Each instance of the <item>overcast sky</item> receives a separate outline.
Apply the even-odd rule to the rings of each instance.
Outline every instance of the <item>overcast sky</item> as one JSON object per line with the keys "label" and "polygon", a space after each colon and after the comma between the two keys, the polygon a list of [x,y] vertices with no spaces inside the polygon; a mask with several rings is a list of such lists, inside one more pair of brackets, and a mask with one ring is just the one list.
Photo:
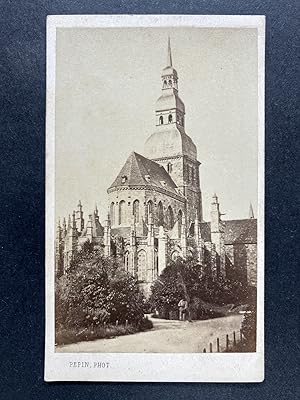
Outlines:
{"label": "overcast sky", "polygon": [[226,213],[224,219],[247,218],[251,200],[256,217],[257,203],[257,41],[256,30],[245,29],[163,28],[128,28],[120,29],[104,28],[66,28],[57,30],[56,87],[56,216],[67,216],[76,207],[78,200],[82,201],[86,219],[97,203],[102,220],[107,210],[107,195],[106,191],[133,150],[143,154],[144,142],[155,129],[155,102],[161,93],[161,70],[166,66],[168,34],[171,38],[173,64],[179,74],[179,94],[186,107],[186,131],[198,148],[198,159],[201,163],[200,174],[203,202],[204,219],[209,220],[211,197],[215,191],[219,197],[222,212]]}

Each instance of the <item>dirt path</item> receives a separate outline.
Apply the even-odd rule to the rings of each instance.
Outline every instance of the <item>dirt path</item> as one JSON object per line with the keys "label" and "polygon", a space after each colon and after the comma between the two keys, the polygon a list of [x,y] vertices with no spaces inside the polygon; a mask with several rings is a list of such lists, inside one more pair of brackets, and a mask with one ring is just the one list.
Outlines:
{"label": "dirt path", "polygon": [[83,342],[57,347],[55,352],[114,352],[135,353],[139,352],[156,353],[187,353],[202,352],[204,347],[209,352],[209,343],[212,342],[215,348],[216,337],[219,337],[221,344],[224,348],[226,334],[232,335],[233,331],[239,332],[240,327],[243,315],[232,315],[225,317],[201,321],[185,322],[169,320],[156,319],[152,319],[153,325],[153,329],[131,335],[116,337],[112,339],[103,339],[87,342]]}

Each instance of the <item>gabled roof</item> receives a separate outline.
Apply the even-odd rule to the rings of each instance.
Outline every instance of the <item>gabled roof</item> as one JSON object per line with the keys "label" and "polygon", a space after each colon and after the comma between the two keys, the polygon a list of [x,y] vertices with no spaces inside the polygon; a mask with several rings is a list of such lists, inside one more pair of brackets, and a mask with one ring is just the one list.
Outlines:
{"label": "gabled roof", "polygon": [[160,165],[155,162],[150,160],[135,152],[132,152],[115,180],[112,184],[109,189],[116,187],[150,186],[160,188],[176,194],[177,195],[181,194],[177,191],[177,187],[172,179],[165,169]]}
{"label": "gabled roof", "polygon": [[[225,230],[225,244],[246,244],[257,243],[257,220],[252,218],[251,219],[229,220],[223,221]],[[206,241],[211,241],[211,231],[210,222],[205,222],[200,224],[200,229],[202,238]]]}

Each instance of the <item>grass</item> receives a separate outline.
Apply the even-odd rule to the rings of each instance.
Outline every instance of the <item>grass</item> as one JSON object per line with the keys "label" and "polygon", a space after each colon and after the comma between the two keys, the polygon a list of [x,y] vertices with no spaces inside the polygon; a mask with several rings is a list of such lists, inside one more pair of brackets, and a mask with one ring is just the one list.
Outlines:
{"label": "grass", "polygon": [[56,328],[56,345],[65,345],[82,341],[90,341],[98,339],[106,339],[113,338],[117,336],[127,335],[147,330],[152,328],[153,326],[152,322],[146,318],[140,326],[136,325],[119,325],[117,326],[113,325],[99,326],[91,328],[71,328],[67,329],[62,327]]}

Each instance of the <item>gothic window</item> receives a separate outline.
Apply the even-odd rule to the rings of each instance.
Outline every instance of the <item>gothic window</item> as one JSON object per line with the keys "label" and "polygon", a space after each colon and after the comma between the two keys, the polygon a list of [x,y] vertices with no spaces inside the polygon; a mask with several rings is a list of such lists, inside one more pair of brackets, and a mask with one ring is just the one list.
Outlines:
{"label": "gothic window", "polygon": [[124,266],[126,271],[128,272],[129,268],[129,253],[127,250],[124,255]]}
{"label": "gothic window", "polygon": [[190,182],[190,168],[187,164],[186,171],[187,184],[188,183]]}
{"label": "gothic window", "polygon": [[159,202],[158,205],[158,226],[163,226],[164,222],[163,207],[162,202]]}
{"label": "gothic window", "polygon": [[115,206],[114,202],[112,202],[110,208],[110,213],[111,225],[114,225],[115,223]]}
{"label": "gothic window", "polygon": [[178,236],[180,239],[181,235],[182,221],[182,212],[183,211],[179,210],[178,215]]}
{"label": "gothic window", "polygon": [[157,249],[155,249],[154,254],[154,268],[155,268],[154,273],[154,277],[155,279],[158,275],[158,253]]}
{"label": "gothic window", "polygon": [[167,229],[171,230],[173,228],[174,222],[174,216],[173,211],[171,207],[172,206],[169,206],[167,212]]}
{"label": "gothic window", "polygon": [[145,281],[146,279],[146,267],[147,269],[146,260],[146,252],[143,250],[141,250],[138,254],[137,266],[137,270],[138,280],[141,281]]}
{"label": "gothic window", "polygon": [[192,184],[194,182],[195,176],[195,172],[193,166],[191,169],[191,178]]}
{"label": "gothic window", "polygon": [[147,204],[147,221],[149,224],[149,218],[151,213],[153,216],[153,203],[150,199]]}
{"label": "gothic window", "polygon": [[162,125],[163,123],[163,116],[160,116],[159,119],[159,124]]}
{"label": "gothic window", "polygon": [[120,201],[119,206],[119,225],[122,224],[124,224],[126,219],[125,216],[125,201],[121,200],[123,201]]}
{"label": "gothic window", "polygon": [[172,114],[169,114],[168,119],[168,123],[172,123]]}
{"label": "gothic window", "polygon": [[134,222],[137,223],[139,222],[139,201],[137,200],[136,199],[133,203],[133,210]]}
{"label": "gothic window", "polygon": [[188,258],[193,258],[193,252],[190,250],[188,250],[187,254]]}
{"label": "gothic window", "polygon": [[170,174],[172,171],[172,164],[169,162],[167,165],[167,172]]}

